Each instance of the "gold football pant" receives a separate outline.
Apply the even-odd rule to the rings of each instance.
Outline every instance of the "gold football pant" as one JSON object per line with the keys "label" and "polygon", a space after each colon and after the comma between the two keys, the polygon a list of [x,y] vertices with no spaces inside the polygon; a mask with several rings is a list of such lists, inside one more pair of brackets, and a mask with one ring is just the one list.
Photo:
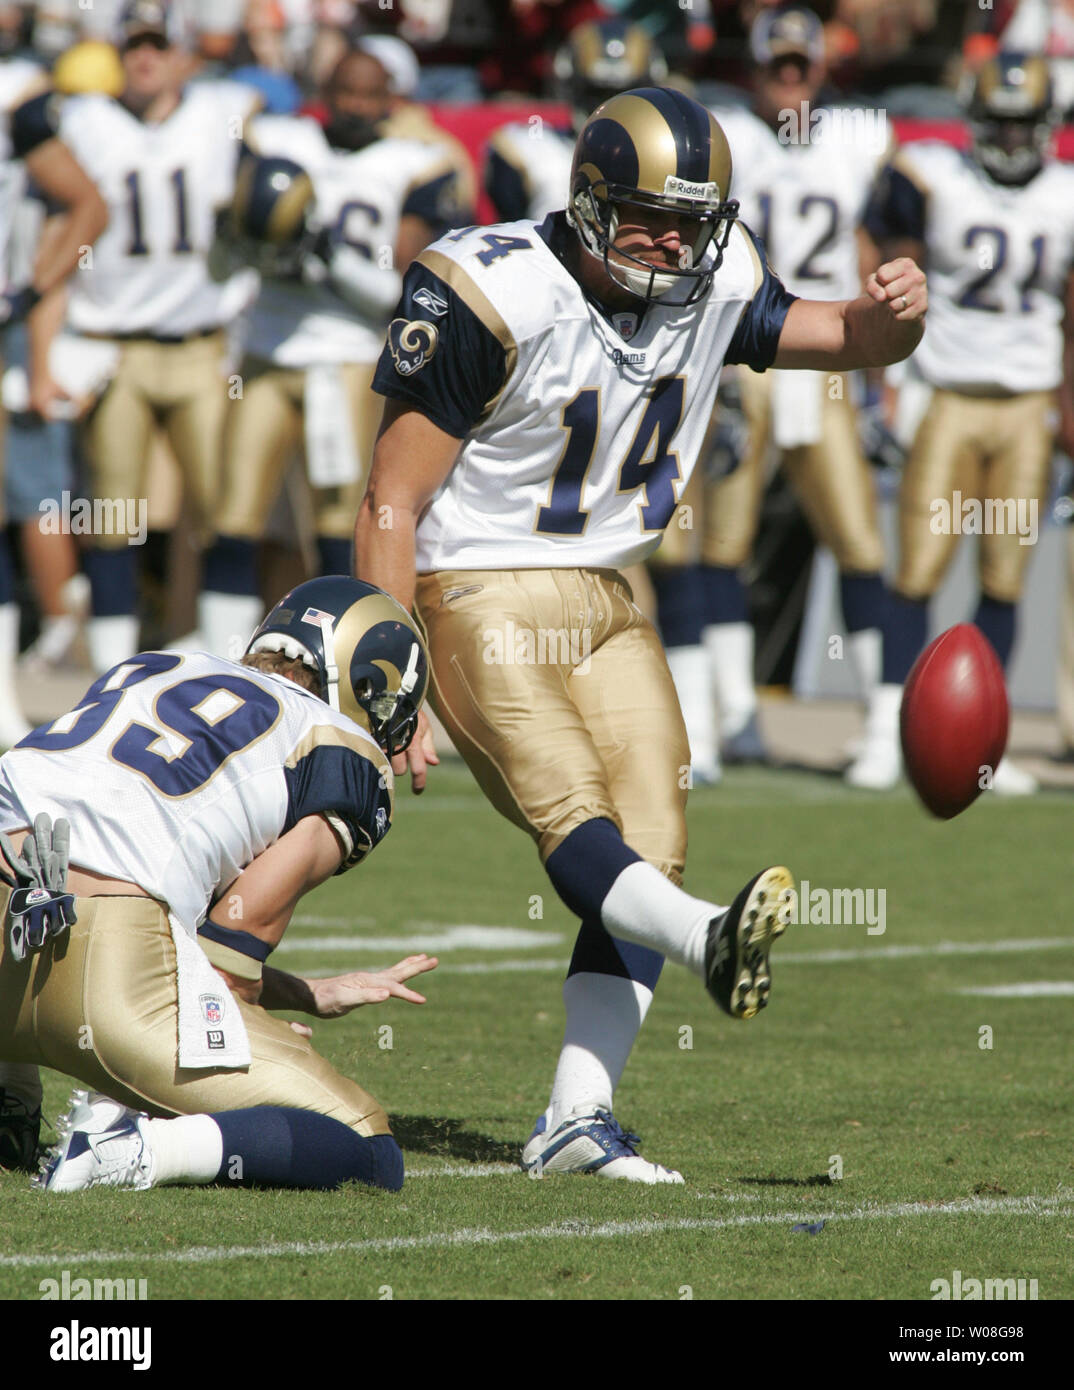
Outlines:
{"label": "gold football pant", "polygon": [[[222,448],[227,399],[225,339],[221,332],[173,344],[140,339],[123,343],[117,373],[86,421],[82,431],[93,495],[102,498],[145,497],[151,445],[155,428],[162,427],[181,469],[201,526],[216,506],[220,491]],[[122,530],[94,537],[94,544],[104,549],[121,548],[129,542]]]}
{"label": "gold football pant", "polygon": [[[306,373],[300,369],[281,368],[256,357],[243,362],[243,397],[230,405],[225,438],[225,476],[223,501],[214,525],[218,534],[256,540],[262,537],[292,455],[303,442],[303,419]],[[349,484],[332,487],[312,487],[316,535],[349,541],[363,494],[384,401],[370,389],[376,363],[350,364],[342,367],[359,465],[359,477]]]}
{"label": "gold football pant", "polygon": [[689,752],[679,704],[658,636],[634,604],[624,578],[611,570],[448,571],[419,576],[415,606],[427,633],[432,669],[432,705],[486,795],[499,812],[533,836],[543,862],[574,829],[592,818],[607,818],[617,825],[629,847],[677,883],[681,881],[686,851],[685,805]]}
{"label": "gold football pant", "polygon": [[[77,923],[39,952],[17,963],[9,951],[5,931],[0,942],[0,1060],[38,1064],[66,1074],[132,1108],[161,1117],[270,1106],[311,1110],[341,1121],[363,1136],[391,1133],[385,1113],[372,1097],[333,1069],[302,1036],[263,1009],[238,1001],[251,1046],[252,1064],[243,1070],[183,1069],[177,1065],[178,1014],[175,952],[167,916],[155,901],[135,896],[76,898]],[[0,892],[0,920],[4,920],[10,892]]]}
{"label": "gold football pant", "polygon": [[[1052,445],[1048,416],[1054,405],[1054,392],[1041,391],[1000,398],[980,398],[937,389],[916,434],[900,490],[900,562],[895,590],[912,599],[926,599],[938,589],[960,539],[962,510],[954,493],[961,493],[961,501],[987,499],[1031,503],[1039,512],[1046,492]],[[988,598],[1015,603],[1021,596],[1025,572],[1033,547],[1006,521],[1004,531],[980,535],[980,586]],[[946,504],[946,518],[939,504]]]}
{"label": "gold football pant", "polygon": [[[820,441],[781,451],[780,461],[816,537],[834,553],[840,571],[853,575],[881,572],[884,558],[871,470],[860,449],[854,406],[848,396],[846,378],[838,378],[842,388],[834,400],[827,390],[823,395]],[[751,556],[760,517],[771,431],[771,377],[744,370],[740,374],[742,405],[749,427],[748,445],[737,467],[726,476],[709,483],[699,468],[681,501],[692,508],[691,526],[679,526],[679,513],[674,514],[654,562],[678,567],[698,561],[718,567],[741,568]]]}

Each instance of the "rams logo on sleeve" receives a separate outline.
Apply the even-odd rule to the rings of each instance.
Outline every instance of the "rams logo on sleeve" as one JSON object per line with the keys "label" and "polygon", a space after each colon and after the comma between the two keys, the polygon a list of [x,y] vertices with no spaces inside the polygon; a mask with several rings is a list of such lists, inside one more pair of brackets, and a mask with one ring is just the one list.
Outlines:
{"label": "rams logo on sleeve", "polygon": [[390,323],[388,333],[388,345],[398,374],[406,378],[418,371],[434,356],[437,349],[439,336],[436,326],[423,320],[407,321],[398,317]]}

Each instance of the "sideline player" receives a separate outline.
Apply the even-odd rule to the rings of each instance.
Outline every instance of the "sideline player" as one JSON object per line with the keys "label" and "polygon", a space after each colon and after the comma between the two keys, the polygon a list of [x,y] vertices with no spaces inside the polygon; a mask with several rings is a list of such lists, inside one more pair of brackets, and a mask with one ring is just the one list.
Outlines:
{"label": "sideline player", "polygon": [[[93,1092],[78,1096],[41,1178],[47,1190],[223,1180],[326,1188],[350,1178],[395,1190],[403,1183],[402,1158],[379,1103],[316,1054],[305,1030],[272,1018],[268,1009],[290,1009],[329,1019],[391,996],[424,1003],[404,982],[436,966],[435,960],[415,955],[382,973],[304,980],[264,966],[304,892],[364,859],[391,828],[392,782],[388,758],[408,746],[429,678],[425,649],[411,619],[384,593],[347,577],[335,576],[303,583],[281,600],[254,634],[241,665],[200,653],[141,652],[101,677],[73,710],[33,732],[0,761],[0,828],[21,861],[17,894],[0,888],[5,931],[0,951],[0,1153],[26,1162],[36,1145],[42,1064],[76,1077]],[[65,846],[50,863],[49,820],[69,822],[71,876]],[[40,906],[26,893],[35,883],[44,891]],[[24,863],[44,862],[35,876]]]}
{"label": "sideline player", "polygon": [[[162,429],[183,473],[201,530],[219,500],[222,440],[227,404],[227,327],[235,320],[255,282],[252,277],[215,285],[206,266],[218,207],[231,199],[244,124],[261,102],[255,90],[228,81],[206,81],[183,86],[189,57],[172,37],[170,13],[158,0],[131,0],[121,15],[118,35],[126,85],[118,99],[104,94],[40,98],[21,107],[13,119],[16,138],[25,150],[53,144],[56,137],[67,143],[99,186],[110,208],[110,225],[94,249],[92,264],[70,281],[67,326],[81,338],[85,357],[100,356],[111,379],[82,428],[93,497],[144,500],[150,448],[156,429]],[[118,527],[110,534],[96,534],[84,557],[92,589],[92,617],[86,629],[92,663],[98,672],[109,669],[137,649],[137,554],[128,529]]]}
{"label": "sideline player", "polygon": [[[22,148],[11,130],[11,113],[47,86],[47,78],[38,64],[23,58],[0,60],[0,331],[4,334],[3,351],[9,363],[13,353],[12,333],[25,332],[16,327],[28,314],[33,327],[46,307],[39,302],[53,293],[75,267],[86,246],[92,246],[106,226],[109,212],[98,190],[65,144],[57,139],[30,151]],[[19,611],[14,599],[14,580],[4,515],[4,442],[0,440],[0,747],[10,747],[30,729],[19,707],[14,684],[14,669],[18,651]],[[16,223],[25,203],[30,179],[40,199],[51,204],[56,211],[49,237],[40,240],[21,275],[15,262]]]}
{"label": "sideline player", "polygon": [[263,613],[257,582],[257,550],[292,455],[301,443],[314,502],[314,522],[321,573],[346,572],[350,567],[353,520],[368,474],[382,403],[370,386],[390,315],[399,297],[403,273],[415,255],[444,231],[467,220],[459,208],[457,172],[441,146],[381,135],[393,101],[386,68],[369,53],[352,49],[339,60],[324,90],[326,125],[305,117],[261,116],[249,123],[245,141],[256,155],[298,166],[290,180],[280,165],[266,178],[260,167],[245,164],[237,183],[234,221],[249,226],[255,219],[278,235],[287,218],[310,233],[311,242],[284,274],[264,265],[260,292],[248,316],[241,398],[228,404],[222,495],[214,520],[217,537],[207,556],[198,621],[208,649],[230,656]]}
{"label": "sideline player", "polygon": [[[433,706],[496,809],[531,834],[555,889],[582,923],[564,992],[568,1025],[550,1102],[523,1153],[528,1169],[589,1171],[646,1182],[682,1181],[679,1175],[640,1157],[612,1116],[612,1098],[666,955],[702,977],[718,1005],[733,1017],[750,1018],[768,1001],[768,950],[793,910],[793,882],[786,868],[765,869],[725,909],[683,893],[688,747],[678,701],[656,633],[634,604],[619,571],[651,554],[697,461],[723,362],[841,371],[905,358],[920,339],[927,298],[924,276],[909,259],[882,266],[856,301],[796,301],[773,275],[730,198],[731,162],[724,134],[708,110],[677,91],[646,87],[611,98],[590,117],[577,141],[567,214],[455,232],[421,254],[410,270],[374,383],[389,399],[355,536],[359,573],[416,609],[427,632],[433,673]],[[423,787],[431,745],[415,743],[408,754],[415,790]]]}
{"label": "sideline player", "polygon": [[[928,601],[939,587],[960,541],[963,506],[970,501],[992,510],[994,521],[979,538],[980,599],[974,618],[1006,669],[1015,643],[1017,610],[1038,524],[1047,496],[1058,389],[1065,439],[1074,438],[1074,274],[1074,170],[1050,156],[1054,114],[1047,62],[1043,58],[1004,53],[986,63],[978,75],[968,111],[974,141],[968,152],[934,141],[909,144],[896,155],[866,216],[876,240],[927,262],[935,294],[931,331],[906,367],[911,378],[932,388],[930,403],[916,430],[899,491],[900,561],[894,589],[897,640],[885,654],[883,679],[889,690],[886,737],[894,783],[900,772],[897,717],[900,688],[927,639]],[[1037,781],[1005,757],[993,773],[992,789],[1001,794],[1031,794]]]}
{"label": "sideline player", "polygon": [[[873,767],[888,745],[869,737],[880,716],[876,708],[882,649],[891,620],[872,468],[861,453],[854,379],[839,373],[756,373],[740,368],[736,378],[747,434],[741,457],[729,475],[695,483],[694,533],[672,523],[654,560],[654,582],[671,668],[682,699],[695,767],[700,756],[702,775],[719,775],[712,697],[719,708],[719,733],[728,761],[764,760],[766,755],[756,720],[753,635],[740,571],[752,554],[765,489],[770,448],[774,450],[818,539],[833,552],[840,572],[840,595],[850,654],[868,710],[863,751],[846,773],[852,786],[886,785],[886,770]],[[819,98],[826,78],[823,26],[811,9],[762,11],[751,29],[753,107],[714,110],[731,148],[740,214],[760,236],[772,267],[793,294],[837,301],[857,294],[879,262],[876,247],[860,227],[868,196],[890,152],[890,136],[883,112],[826,106]],[[691,567],[690,541],[700,532],[700,569]]]}

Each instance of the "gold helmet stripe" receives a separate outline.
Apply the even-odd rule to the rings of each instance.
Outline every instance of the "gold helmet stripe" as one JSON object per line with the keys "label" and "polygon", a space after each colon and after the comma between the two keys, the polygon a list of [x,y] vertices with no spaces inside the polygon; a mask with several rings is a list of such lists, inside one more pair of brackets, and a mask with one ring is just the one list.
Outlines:
{"label": "gold helmet stripe", "polygon": [[[364,711],[352,701],[349,675],[356,646],[362,637],[375,625],[382,622],[396,623],[408,619],[399,604],[385,594],[370,594],[360,599],[348,608],[335,625],[333,632],[334,659],[340,672],[340,711],[358,723],[367,727],[369,722]],[[390,663],[377,660],[376,665],[385,671],[391,685],[400,689],[403,674]],[[420,641],[415,629],[414,641]]]}

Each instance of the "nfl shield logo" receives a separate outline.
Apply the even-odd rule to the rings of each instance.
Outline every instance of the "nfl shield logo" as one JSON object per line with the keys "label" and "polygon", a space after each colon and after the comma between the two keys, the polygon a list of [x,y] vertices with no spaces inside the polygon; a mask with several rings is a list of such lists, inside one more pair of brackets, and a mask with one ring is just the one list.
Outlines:
{"label": "nfl shield logo", "polygon": [[224,1004],[221,997],[207,994],[203,994],[199,998],[205,1021],[210,1024],[217,1024],[222,1021],[224,1010]]}
{"label": "nfl shield logo", "polygon": [[613,315],[612,321],[614,328],[620,337],[625,341],[630,339],[636,331],[638,323],[638,316],[633,313],[621,313]]}

